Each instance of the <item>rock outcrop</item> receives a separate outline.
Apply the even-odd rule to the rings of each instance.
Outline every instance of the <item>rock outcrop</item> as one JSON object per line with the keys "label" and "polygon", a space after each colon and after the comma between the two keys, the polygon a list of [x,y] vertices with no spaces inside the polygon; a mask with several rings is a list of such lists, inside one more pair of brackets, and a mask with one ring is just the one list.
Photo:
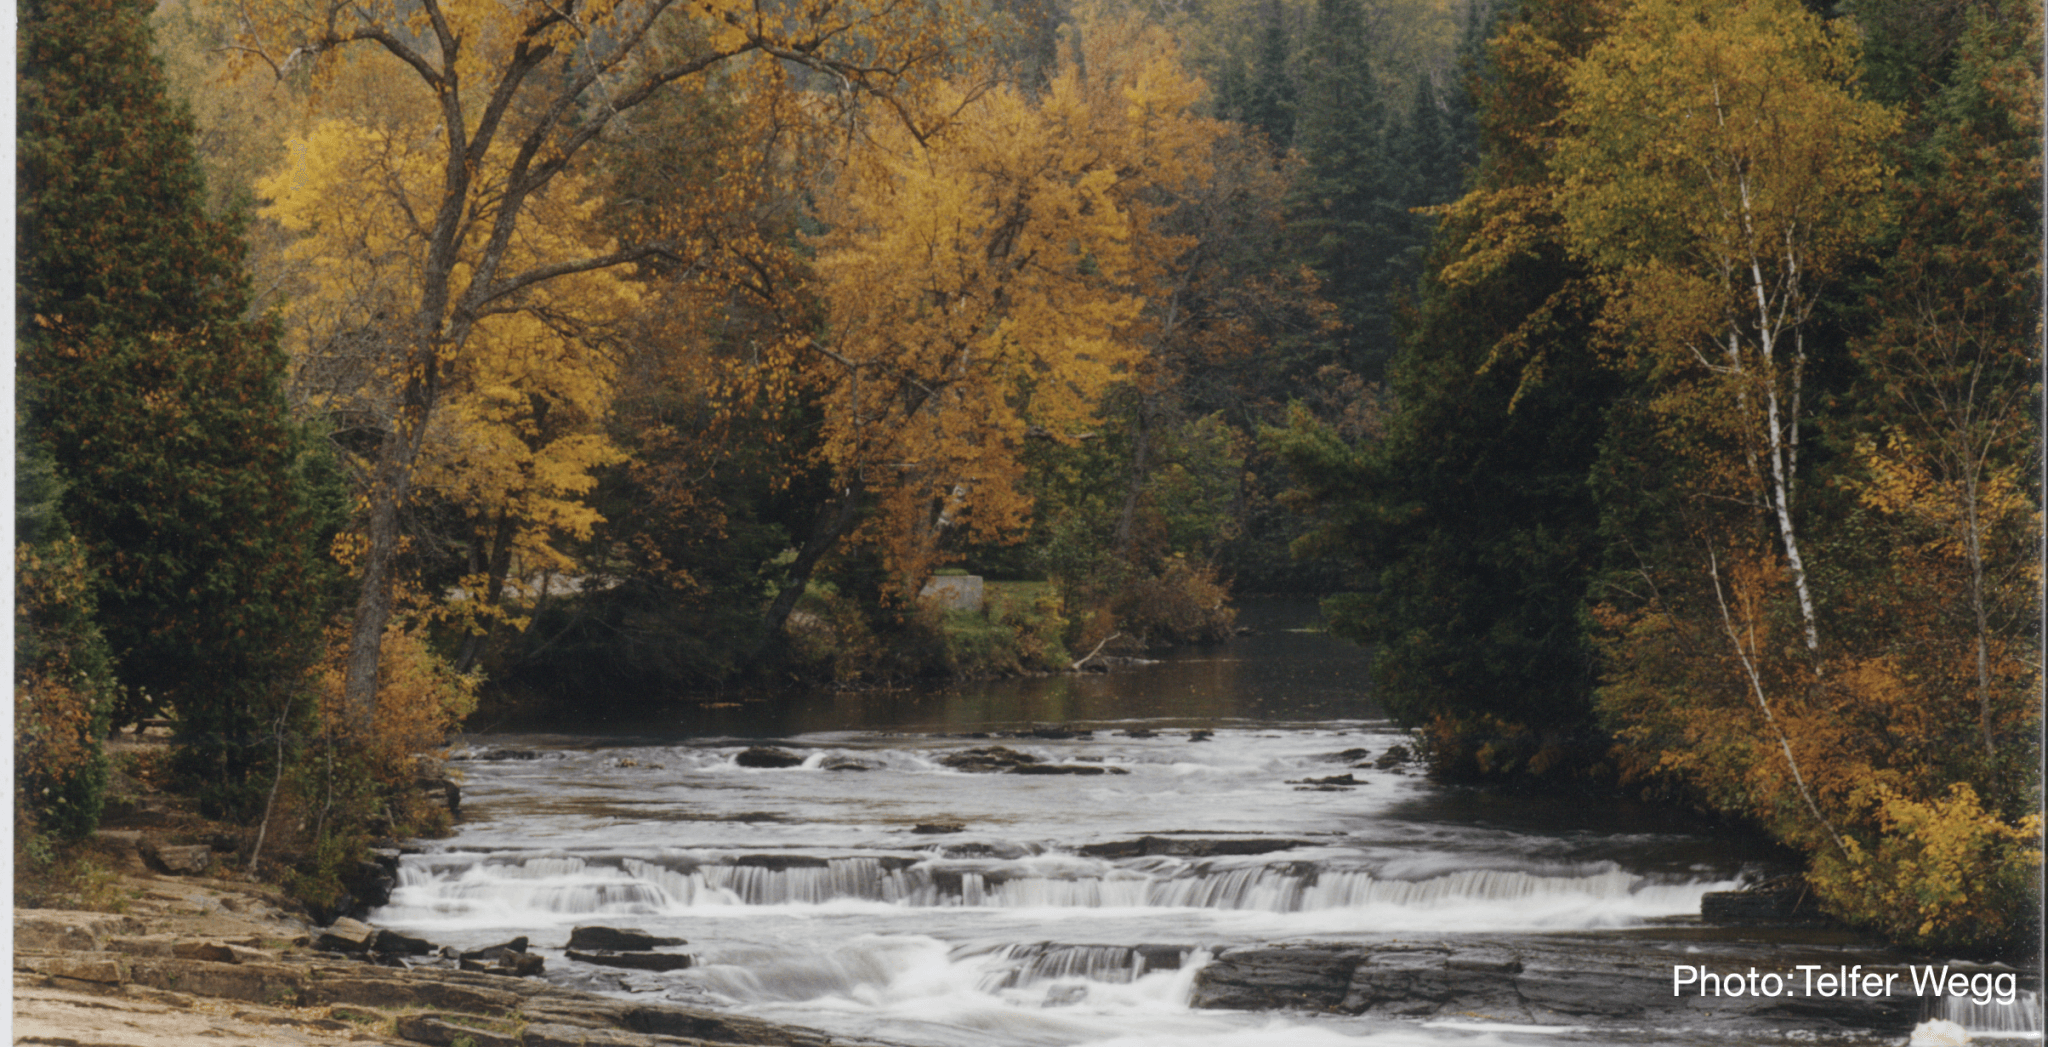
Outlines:
{"label": "rock outcrop", "polygon": [[1705,996],[1673,992],[1672,961],[1705,966],[1717,971],[1780,970],[1784,958],[1745,954],[1738,943],[1724,943],[1711,950],[1670,957],[1632,947],[1630,941],[1561,938],[1515,939],[1511,944],[1455,941],[1395,942],[1375,945],[1293,944],[1225,949],[1197,973],[1192,1002],[1194,1007],[1248,1010],[1286,1009],[1405,1018],[1457,1017],[1517,1024],[1568,1025],[1598,1022],[1640,1022],[1661,1027],[1701,1024],[1722,1032],[1802,1030],[1815,1035],[1849,1030],[1903,1035],[1918,1020],[1918,997]]}

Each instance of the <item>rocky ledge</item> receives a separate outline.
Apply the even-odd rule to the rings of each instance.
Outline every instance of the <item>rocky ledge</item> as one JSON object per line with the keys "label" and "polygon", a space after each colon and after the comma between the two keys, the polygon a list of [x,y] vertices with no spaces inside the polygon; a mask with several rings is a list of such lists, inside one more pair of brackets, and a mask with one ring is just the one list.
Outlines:
{"label": "rocky ledge", "polygon": [[[1920,1000],[1912,997],[1703,997],[1693,993],[1674,995],[1672,963],[1703,965],[1714,971],[1789,970],[1783,954],[1749,950],[1738,942],[1688,941],[1686,952],[1669,952],[1648,942],[1559,936],[1498,943],[1426,941],[1357,946],[1345,944],[1293,944],[1225,949],[1196,974],[1193,1006],[1249,1010],[1290,1009],[1409,1018],[1460,1018],[1530,1025],[1645,1024],[1663,1028],[1703,1025],[1724,1032],[1797,1030],[1816,1035],[1843,1032],[1906,1033],[1920,1018]],[[1793,961],[1824,963],[1829,971],[1840,957],[1812,957]]]}
{"label": "rocky ledge", "polygon": [[[875,1043],[698,1008],[596,996],[517,976],[511,965],[475,970],[422,966],[387,967],[318,950],[337,933],[311,928],[282,897],[258,887],[226,881],[129,876],[118,885],[130,911],[118,913],[31,909],[16,912],[14,1043],[86,1047],[163,1047],[200,1042],[224,1045],[470,1044],[474,1047],[698,1047],[733,1044],[803,1047],[884,1047]],[[576,943],[606,958],[682,957],[652,951],[673,941],[613,932]]]}

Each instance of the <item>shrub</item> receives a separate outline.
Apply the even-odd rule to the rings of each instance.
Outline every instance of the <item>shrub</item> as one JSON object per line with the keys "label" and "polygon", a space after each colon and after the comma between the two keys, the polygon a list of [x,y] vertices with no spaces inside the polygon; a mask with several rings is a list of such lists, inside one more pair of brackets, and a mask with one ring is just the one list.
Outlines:
{"label": "shrub", "polygon": [[1121,629],[1151,643],[1210,643],[1223,641],[1231,635],[1236,611],[1227,605],[1228,589],[1212,567],[1192,563],[1179,554],[1169,559],[1158,574],[1127,581],[1111,603]]}
{"label": "shrub", "polygon": [[115,690],[105,645],[92,621],[91,576],[76,539],[65,538],[17,549],[15,754],[17,842],[42,832],[73,840],[90,834],[97,827],[109,773],[100,742],[106,733]]}

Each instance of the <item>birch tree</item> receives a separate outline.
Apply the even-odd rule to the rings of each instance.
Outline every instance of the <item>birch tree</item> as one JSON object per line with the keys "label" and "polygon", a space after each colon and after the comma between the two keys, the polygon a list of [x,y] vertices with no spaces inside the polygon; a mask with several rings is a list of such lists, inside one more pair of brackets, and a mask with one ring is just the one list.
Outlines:
{"label": "birch tree", "polygon": [[1818,669],[1822,636],[1800,523],[1798,488],[1810,358],[1806,329],[1824,287],[1883,220],[1881,142],[1897,125],[1889,110],[1857,96],[1855,44],[1790,0],[1708,3],[1701,0],[1639,0],[1573,70],[1555,169],[1569,246],[1603,273],[1609,285],[1608,323],[1629,355],[1646,359],[1662,390],[1657,409],[1671,422],[1729,453],[1721,493],[1750,503],[1771,521],[1798,604],[1804,647]]}

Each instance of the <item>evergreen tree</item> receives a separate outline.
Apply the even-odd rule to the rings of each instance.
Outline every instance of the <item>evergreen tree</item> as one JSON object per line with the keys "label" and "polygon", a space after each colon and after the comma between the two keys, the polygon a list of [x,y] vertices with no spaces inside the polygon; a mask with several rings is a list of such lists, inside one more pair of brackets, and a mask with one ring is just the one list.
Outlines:
{"label": "evergreen tree", "polygon": [[1384,100],[1374,71],[1361,0],[1318,0],[1311,47],[1307,53],[1303,92],[1295,123],[1295,146],[1304,161],[1290,212],[1290,225],[1302,239],[1301,254],[1322,280],[1324,297],[1338,308],[1344,328],[1338,339],[1335,363],[1377,380],[1393,350],[1391,286],[1409,226],[1386,141]]}
{"label": "evergreen tree", "polygon": [[[1487,160],[1442,232],[1390,378],[1397,406],[1381,440],[1351,444],[1300,420],[1279,441],[1303,494],[1327,521],[1297,551],[1348,555],[1364,569],[1355,592],[1332,598],[1324,607],[1334,632],[1375,649],[1374,695],[1400,723],[1436,727],[1438,770],[1450,773],[1519,773],[1578,767],[1600,752],[1592,705],[1596,666],[1581,612],[1604,547],[1600,512],[1588,479],[1606,438],[1607,416],[1626,386],[1587,349],[1595,304],[1583,292],[1584,268],[1567,255],[1543,214],[1510,215],[1526,185],[1545,176],[1543,131],[1561,93],[1551,66],[1523,60],[1483,86]],[[1525,6],[1524,58],[1586,41],[1585,16],[1562,2]],[[1475,268],[1504,218],[1531,231],[1514,258]]]}
{"label": "evergreen tree", "polygon": [[1297,92],[1289,68],[1289,41],[1282,8],[1278,0],[1269,0],[1261,6],[1262,26],[1258,49],[1253,58],[1240,119],[1261,131],[1277,151],[1284,151],[1294,138]]}
{"label": "evergreen tree", "polygon": [[157,707],[176,711],[183,767],[206,786],[209,806],[222,813],[244,806],[256,793],[250,774],[274,749],[265,740],[302,685],[319,627],[317,537],[298,469],[306,446],[288,420],[280,385],[284,362],[271,324],[244,318],[250,301],[238,219],[209,216],[189,118],[166,93],[161,65],[151,51],[148,0],[29,0],[21,5],[18,177],[17,363],[28,426],[45,442],[65,487],[60,506],[97,580],[97,617],[130,698],[120,716],[129,722]]}

